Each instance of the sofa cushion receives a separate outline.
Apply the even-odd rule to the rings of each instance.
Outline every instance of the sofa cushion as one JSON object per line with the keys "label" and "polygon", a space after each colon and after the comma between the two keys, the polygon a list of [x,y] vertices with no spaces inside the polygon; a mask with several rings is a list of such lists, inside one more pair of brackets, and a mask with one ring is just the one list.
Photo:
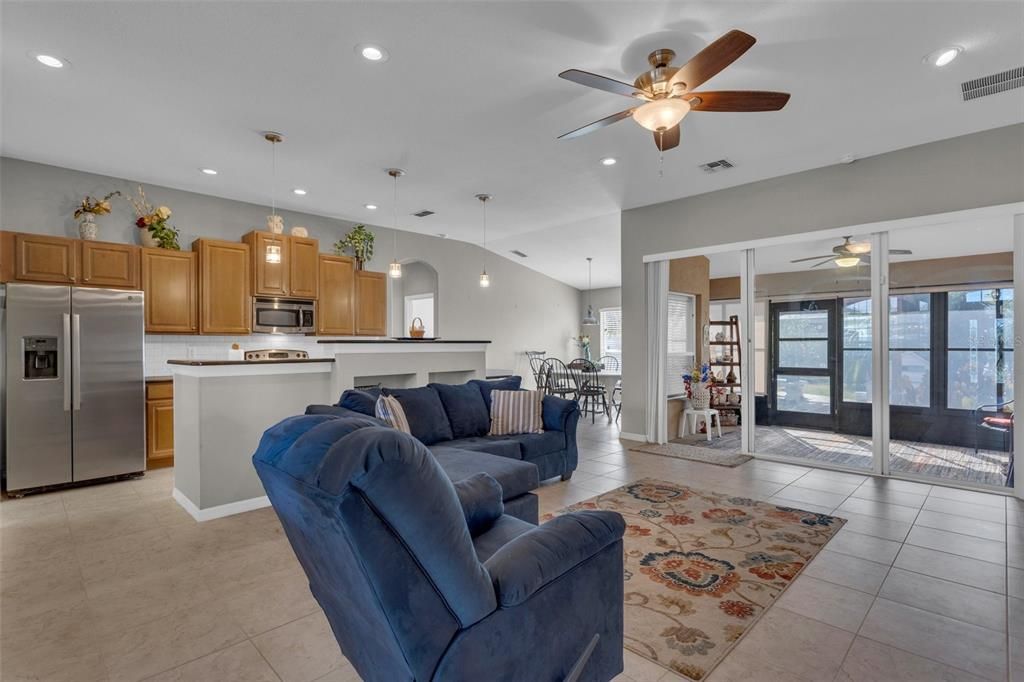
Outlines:
{"label": "sofa cushion", "polygon": [[464,514],[471,536],[476,536],[491,527],[503,514],[503,506],[502,499],[503,491],[497,480],[487,473],[480,472],[464,479],[453,481],[454,487]]}
{"label": "sofa cushion", "polygon": [[491,420],[490,435],[538,434],[543,432],[542,409],[543,392],[539,391],[519,390],[492,390],[491,395]]}
{"label": "sofa cushion", "polygon": [[491,406],[491,390],[519,390],[521,387],[522,377],[518,376],[513,376],[497,380],[483,380],[473,379],[469,383],[475,385],[480,391],[489,413]]}
{"label": "sofa cushion", "polygon": [[513,539],[537,527],[520,519],[507,515],[502,515],[489,529],[473,537],[473,543],[478,558],[481,562],[485,562],[507,543]]}
{"label": "sofa cushion", "polygon": [[453,439],[452,429],[437,391],[428,386],[416,388],[385,388],[381,390],[384,395],[394,396],[403,407],[412,435],[427,446]]}
{"label": "sofa cushion", "polygon": [[379,390],[367,391],[352,389],[344,391],[337,405],[369,416],[375,416],[375,407],[377,398],[379,395]]}
{"label": "sofa cushion", "polygon": [[538,468],[532,464],[515,459],[460,449],[446,444],[433,446],[430,450],[449,478],[454,481],[462,480],[481,472],[489,474],[502,486],[502,499],[507,501],[534,489],[539,485]]}
{"label": "sofa cushion", "polygon": [[511,438],[519,443],[524,460],[532,460],[553,453],[559,452],[565,449],[565,434],[559,431],[546,431],[540,433],[516,435]]}
{"label": "sofa cushion", "polygon": [[404,433],[412,433],[402,404],[393,396],[380,395],[377,400],[375,407],[375,413],[377,418],[383,421],[389,426],[398,430]]}
{"label": "sofa cushion", "polygon": [[439,396],[451,426],[452,434],[454,439],[486,435],[489,429],[490,419],[487,406],[478,387],[471,384],[452,385],[431,383],[428,386],[434,389]]}
{"label": "sofa cushion", "polygon": [[486,453],[498,456],[519,460],[523,458],[519,443],[511,436],[481,436],[454,440],[443,444],[467,450]]}

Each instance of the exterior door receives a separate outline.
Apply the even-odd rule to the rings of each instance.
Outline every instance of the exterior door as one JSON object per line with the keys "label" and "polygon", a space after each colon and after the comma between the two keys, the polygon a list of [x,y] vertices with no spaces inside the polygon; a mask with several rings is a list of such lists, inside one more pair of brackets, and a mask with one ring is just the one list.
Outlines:
{"label": "exterior door", "polygon": [[831,429],[835,428],[837,378],[836,339],[836,303],[833,299],[771,303],[770,318],[772,363],[770,398],[773,408],[773,422],[778,425]]}
{"label": "exterior door", "polygon": [[75,288],[72,292],[72,368],[76,379],[72,393],[74,421],[74,480],[79,481],[145,470],[145,408],[143,342],[144,329],[143,296],[141,292]]}

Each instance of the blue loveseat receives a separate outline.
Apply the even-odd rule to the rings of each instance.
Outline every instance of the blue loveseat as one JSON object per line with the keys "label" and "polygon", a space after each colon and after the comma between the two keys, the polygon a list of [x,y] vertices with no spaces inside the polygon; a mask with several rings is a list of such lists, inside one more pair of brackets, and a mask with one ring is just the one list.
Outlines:
{"label": "blue loveseat", "polygon": [[266,430],[252,461],[341,648],[361,676],[368,681],[562,681],[576,671],[579,680],[606,681],[623,671],[623,518],[614,512],[588,511],[565,514],[539,527],[503,514],[501,486],[490,476],[480,473],[453,484],[422,442],[369,418],[322,414],[291,417]]}
{"label": "blue loveseat", "polygon": [[[502,436],[489,436],[490,418],[490,395],[492,390],[520,390],[521,376],[492,381],[476,380],[458,385],[432,383],[424,387],[380,390],[397,398],[402,405],[413,435],[428,447],[451,478],[456,481],[480,472],[492,475],[502,485],[506,513],[533,523],[537,522],[536,498],[528,492],[538,486],[539,481],[558,476],[565,480],[570,478],[578,463],[576,431],[580,415],[577,402],[546,395],[543,400],[543,433]],[[310,405],[306,414],[332,414],[338,416],[374,416],[374,406],[380,391],[346,390],[336,405]]]}

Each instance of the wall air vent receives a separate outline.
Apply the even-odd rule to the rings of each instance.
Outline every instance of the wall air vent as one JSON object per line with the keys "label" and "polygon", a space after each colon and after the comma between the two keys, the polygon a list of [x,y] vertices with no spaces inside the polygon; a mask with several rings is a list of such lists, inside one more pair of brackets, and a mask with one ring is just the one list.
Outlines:
{"label": "wall air vent", "polygon": [[724,158],[719,160],[702,164],[698,167],[705,172],[713,173],[733,168],[734,164]]}
{"label": "wall air vent", "polygon": [[964,102],[1006,91],[1024,86],[1024,65],[998,73],[962,83],[962,94]]}
{"label": "wall air vent", "polygon": [[526,258],[529,256],[520,250],[514,249],[509,252],[521,258]]}
{"label": "wall air vent", "polygon": [[418,212],[411,214],[416,217],[422,218],[434,215],[434,211],[424,209]]}

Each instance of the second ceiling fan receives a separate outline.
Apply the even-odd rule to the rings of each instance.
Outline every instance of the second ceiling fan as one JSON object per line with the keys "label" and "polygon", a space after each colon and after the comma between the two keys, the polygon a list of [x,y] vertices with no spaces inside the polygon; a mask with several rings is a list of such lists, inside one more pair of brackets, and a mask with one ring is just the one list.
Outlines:
{"label": "second ceiling fan", "polygon": [[562,135],[558,139],[578,137],[631,117],[641,126],[653,132],[656,144],[661,152],[678,146],[680,138],[679,124],[689,111],[748,112],[776,111],[783,108],[791,96],[787,93],[766,91],[716,91],[694,92],[705,82],[735,61],[756,42],[755,38],[739,30],[732,30],[709,45],[682,66],[676,67],[670,64],[677,54],[669,49],[659,49],[647,56],[652,68],[638,76],[632,85],[582,70],[572,69],[560,73],[559,77],[583,85],[632,98],[642,103]]}

